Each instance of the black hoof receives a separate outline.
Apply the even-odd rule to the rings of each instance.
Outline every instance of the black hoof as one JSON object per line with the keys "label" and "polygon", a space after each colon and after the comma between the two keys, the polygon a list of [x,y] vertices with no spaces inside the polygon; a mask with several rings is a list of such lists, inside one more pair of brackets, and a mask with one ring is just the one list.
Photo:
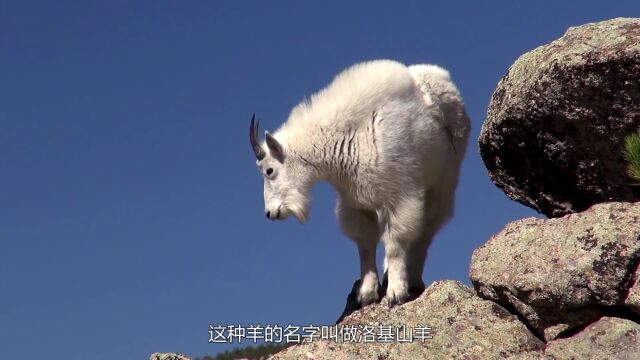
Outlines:
{"label": "black hoof", "polygon": [[401,304],[397,298],[393,297],[387,301],[387,307],[390,309],[396,306]]}
{"label": "black hoof", "polygon": [[360,304],[357,300],[361,282],[360,280],[356,280],[353,285],[351,291],[348,295],[345,306],[343,312],[339,318],[336,322],[336,324],[340,323],[345,317],[358,310],[362,308],[362,304]]}
{"label": "black hoof", "polygon": [[410,297],[411,296],[407,295],[403,297],[390,296],[392,297],[385,297],[385,302],[388,308],[392,308],[396,306],[401,305],[409,301],[410,301]]}
{"label": "black hoof", "polygon": [[385,297],[387,288],[388,288],[388,276],[386,270],[385,273],[384,273],[381,285],[378,290],[380,300],[381,299],[383,299]]}
{"label": "black hoof", "polygon": [[422,285],[410,287],[409,290],[409,301],[413,300],[417,298],[423,293],[426,288],[424,284],[420,284]]}

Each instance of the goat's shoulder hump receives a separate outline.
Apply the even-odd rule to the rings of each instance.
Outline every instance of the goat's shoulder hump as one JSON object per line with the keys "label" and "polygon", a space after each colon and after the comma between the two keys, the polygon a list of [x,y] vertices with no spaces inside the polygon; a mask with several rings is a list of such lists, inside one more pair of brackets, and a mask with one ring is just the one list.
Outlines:
{"label": "goat's shoulder hump", "polygon": [[335,121],[342,118],[334,114],[365,112],[364,110],[383,102],[396,94],[405,94],[415,89],[415,83],[407,67],[402,63],[391,60],[375,60],[358,63],[347,68],[338,74],[328,86],[314,94],[309,99],[302,102],[292,109],[288,122],[292,124],[304,123],[308,120],[316,119],[316,121]]}
{"label": "goat's shoulder hump", "polygon": [[342,88],[348,86],[382,86],[405,85],[402,80],[410,80],[410,75],[407,67],[403,64],[399,62],[391,60],[374,60],[356,64],[346,69],[337,75],[333,82],[329,86],[329,88]]}

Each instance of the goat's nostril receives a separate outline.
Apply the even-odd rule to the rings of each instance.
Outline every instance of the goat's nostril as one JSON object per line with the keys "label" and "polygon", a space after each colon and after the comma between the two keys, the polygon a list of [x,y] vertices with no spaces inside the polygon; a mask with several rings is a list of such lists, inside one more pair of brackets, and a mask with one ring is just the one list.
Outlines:
{"label": "goat's nostril", "polygon": [[270,211],[267,211],[266,214],[266,216],[269,220],[270,218]]}

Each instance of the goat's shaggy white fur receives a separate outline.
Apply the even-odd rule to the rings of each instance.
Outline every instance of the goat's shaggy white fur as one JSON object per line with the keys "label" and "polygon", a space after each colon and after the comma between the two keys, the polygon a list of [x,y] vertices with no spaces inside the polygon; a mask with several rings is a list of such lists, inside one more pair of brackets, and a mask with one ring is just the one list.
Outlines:
{"label": "goat's shaggy white fur", "polygon": [[446,70],[434,65],[415,65],[408,67],[389,59],[355,64],[337,76],[330,85],[293,109],[288,120],[273,135],[266,133],[266,142],[257,146],[258,166],[265,178],[264,185],[265,207],[270,220],[283,219],[293,215],[303,222],[307,218],[310,188],[319,180],[328,180],[339,193],[336,215],[343,232],[358,245],[361,266],[361,278],[358,300],[363,306],[378,300],[379,284],[375,258],[377,243],[381,238],[385,248],[385,264],[388,283],[385,300],[389,306],[406,301],[410,293],[424,290],[422,275],[427,249],[437,231],[453,214],[454,194],[471,126],[460,95]]}

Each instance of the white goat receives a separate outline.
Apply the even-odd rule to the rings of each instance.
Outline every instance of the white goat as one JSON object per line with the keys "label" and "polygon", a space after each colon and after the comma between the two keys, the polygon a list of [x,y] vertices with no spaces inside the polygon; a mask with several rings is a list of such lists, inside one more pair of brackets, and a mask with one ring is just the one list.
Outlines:
{"label": "white goat", "polygon": [[266,216],[272,220],[283,220],[292,215],[302,222],[308,218],[309,191],[317,181],[326,180],[334,186],[339,196],[336,212],[342,231],[358,245],[361,275],[357,301],[363,306],[379,300],[379,284],[376,263],[376,245],[381,237],[385,250],[385,280],[383,284],[388,282],[384,302],[390,307],[407,301],[410,295],[419,294],[424,288],[422,273],[428,248],[436,232],[453,215],[454,195],[471,125],[460,95],[446,70],[434,65],[416,65],[408,67],[388,59],[355,64],[337,76],[330,85],[293,109],[287,121],[273,135],[266,131],[266,141],[261,144],[257,141],[258,125],[252,118],[250,129],[250,138],[260,172],[264,177],[264,196]]}

